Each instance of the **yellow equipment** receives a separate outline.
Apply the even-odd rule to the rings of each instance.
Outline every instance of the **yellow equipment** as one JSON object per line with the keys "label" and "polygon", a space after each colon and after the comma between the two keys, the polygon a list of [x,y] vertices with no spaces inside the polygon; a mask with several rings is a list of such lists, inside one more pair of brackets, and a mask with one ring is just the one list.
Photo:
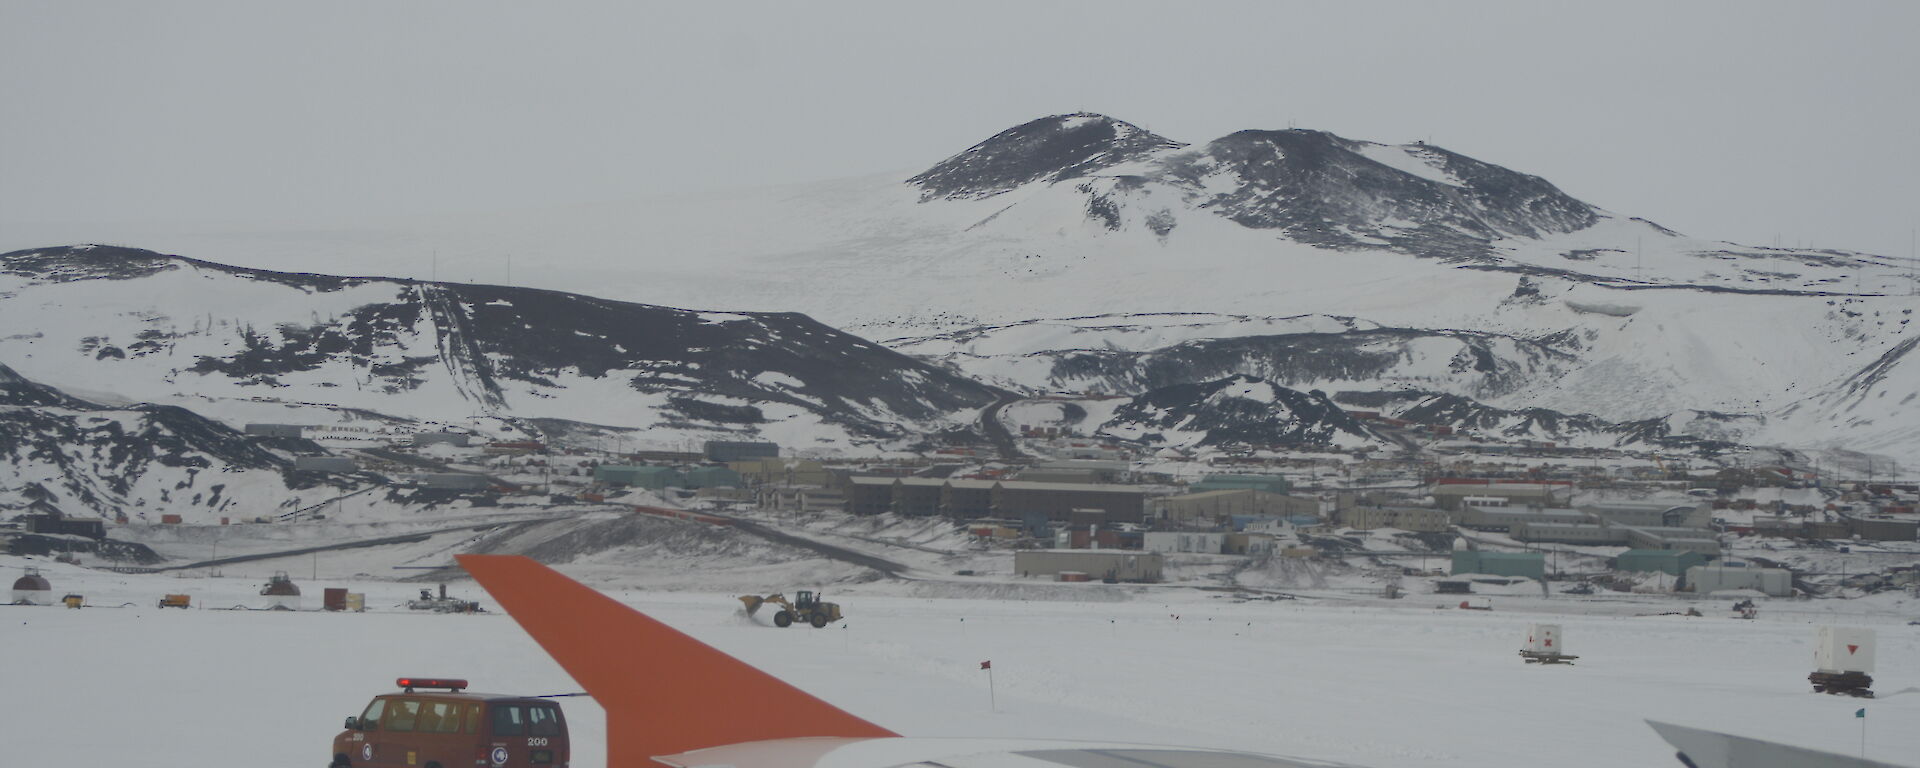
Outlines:
{"label": "yellow equipment", "polygon": [[78,609],[84,607],[85,600],[83,596],[76,594],[68,594],[63,597],[63,602],[65,606],[71,609]]}
{"label": "yellow equipment", "polygon": [[185,609],[190,607],[191,597],[186,594],[166,594],[159,602],[158,607],[162,608],[173,607]]}
{"label": "yellow equipment", "polygon": [[738,597],[745,606],[748,615],[752,616],[764,605],[770,603],[782,607],[773,617],[774,625],[783,628],[788,627],[797,621],[807,623],[816,628],[823,628],[843,617],[840,607],[837,603],[825,602],[813,591],[799,590],[791,602],[782,594],[777,593],[763,597],[750,595]]}

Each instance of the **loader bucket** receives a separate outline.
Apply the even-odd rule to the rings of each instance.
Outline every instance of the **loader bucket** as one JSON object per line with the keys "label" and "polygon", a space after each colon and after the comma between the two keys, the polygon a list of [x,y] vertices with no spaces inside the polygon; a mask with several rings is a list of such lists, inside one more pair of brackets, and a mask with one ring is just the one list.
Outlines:
{"label": "loader bucket", "polygon": [[745,605],[746,614],[750,617],[754,615],[757,611],[766,601],[760,596],[749,595],[737,597]]}

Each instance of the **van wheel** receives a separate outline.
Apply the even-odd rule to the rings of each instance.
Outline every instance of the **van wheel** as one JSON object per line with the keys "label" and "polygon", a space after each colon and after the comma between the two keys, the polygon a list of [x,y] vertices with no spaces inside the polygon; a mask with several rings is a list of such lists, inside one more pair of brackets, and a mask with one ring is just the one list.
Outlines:
{"label": "van wheel", "polygon": [[815,628],[823,628],[827,626],[829,622],[828,617],[823,613],[814,613],[810,619],[810,624]]}
{"label": "van wheel", "polygon": [[350,768],[351,764],[350,760],[345,754],[336,754],[328,768]]}
{"label": "van wheel", "polygon": [[793,616],[787,611],[783,610],[776,613],[773,619],[776,626],[782,628],[789,627],[793,621]]}

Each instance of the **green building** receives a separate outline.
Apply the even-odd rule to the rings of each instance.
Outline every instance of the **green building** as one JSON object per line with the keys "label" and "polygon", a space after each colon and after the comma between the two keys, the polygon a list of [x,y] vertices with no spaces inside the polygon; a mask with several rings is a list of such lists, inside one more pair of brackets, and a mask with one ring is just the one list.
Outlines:
{"label": "green building", "polygon": [[1290,490],[1290,483],[1285,477],[1274,475],[1232,474],[1230,475],[1208,475],[1198,482],[1191,485],[1188,490],[1189,494],[1211,491],[1251,489],[1286,495]]}
{"label": "green building", "polygon": [[669,467],[618,465],[602,465],[594,468],[594,481],[599,484],[614,486],[628,486],[652,490],[657,490],[684,485],[687,479],[679,472]]}
{"label": "green building", "polygon": [[1686,550],[1631,549],[1618,556],[1615,566],[1616,570],[1639,572],[1661,572],[1678,577],[1685,573],[1687,568],[1706,564],[1708,559],[1705,555],[1694,551]]}
{"label": "green building", "polygon": [[1478,574],[1521,577],[1545,581],[1545,553],[1516,553],[1455,550],[1453,554],[1452,574]]}
{"label": "green building", "polygon": [[698,489],[703,488],[731,487],[738,488],[744,486],[741,474],[727,467],[709,466],[700,466],[687,471],[685,475],[686,487]]}

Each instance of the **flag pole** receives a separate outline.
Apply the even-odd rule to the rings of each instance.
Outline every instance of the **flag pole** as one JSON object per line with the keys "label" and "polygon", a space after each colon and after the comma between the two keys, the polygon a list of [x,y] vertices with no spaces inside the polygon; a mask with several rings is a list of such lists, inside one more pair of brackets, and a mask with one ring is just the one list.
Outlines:
{"label": "flag pole", "polygon": [[981,669],[988,672],[990,700],[990,711],[997,712],[997,699],[994,687],[993,674],[992,668],[990,660],[981,662]]}
{"label": "flag pole", "polygon": [[1860,720],[1861,728],[1860,755],[1862,760],[1866,760],[1866,721],[1865,708],[1863,707],[1856,711],[1856,717]]}

